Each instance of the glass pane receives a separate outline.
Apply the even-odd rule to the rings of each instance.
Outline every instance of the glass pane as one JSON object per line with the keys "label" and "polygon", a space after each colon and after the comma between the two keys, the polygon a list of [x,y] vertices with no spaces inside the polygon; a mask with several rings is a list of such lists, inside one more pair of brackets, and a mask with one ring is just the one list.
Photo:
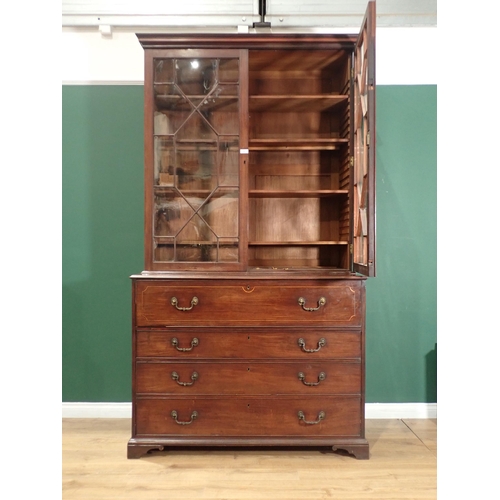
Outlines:
{"label": "glass pane", "polygon": [[226,239],[220,238],[219,241],[218,257],[218,261],[225,262],[237,262],[239,259],[238,245],[238,241],[233,239]]}
{"label": "glass pane", "polygon": [[155,262],[238,262],[239,258],[239,78],[239,59],[196,58],[155,60],[154,167],[154,182],[155,188],[153,229]]}
{"label": "glass pane", "polygon": [[367,61],[365,57],[365,44],[361,43],[356,50],[355,83],[354,87],[355,97],[355,126],[354,139],[355,143],[354,156],[354,263],[368,266],[368,216],[367,212],[368,202],[368,147],[367,143],[368,123],[367,95],[368,89]]}
{"label": "glass pane", "polygon": [[176,133],[189,118],[193,114],[195,107],[188,99],[181,95],[178,88],[174,86],[168,86],[165,93],[156,95],[155,100],[154,127],[154,131],[155,135],[171,135]]}
{"label": "glass pane", "polygon": [[175,161],[174,144],[172,139],[163,137],[154,137],[154,183],[158,186],[174,186],[174,181]]}
{"label": "glass pane", "polygon": [[218,239],[218,244],[211,246],[205,246],[203,256],[204,260],[212,262],[237,262],[239,257],[238,241],[233,239],[224,239],[220,238],[222,239]]}
{"label": "glass pane", "polygon": [[233,86],[219,86],[200,104],[199,109],[201,114],[218,134],[231,135],[237,135],[239,131],[239,116],[237,88]]}
{"label": "glass pane", "polygon": [[209,93],[217,83],[218,63],[218,59],[178,59],[175,66],[176,70],[176,82],[183,93],[189,96],[204,95]]}
{"label": "glass pane", "polygon": [[239,142],[238,137],[227,137],[221,136],[219,141],[217,163],[218,161],[219,183],[220,186],[239,186]]}
{"label": "glass pane", "polygon": [[202,209],[203,217],[215,234],[219,237],[231,237],[236,238],[238,235],[238,209],[239,201],[237,192],[228,193],[218,196],[219,193],[216,191],[215,195],[205,203]]}
{"label": "glass pane", "polygon": [[197,214],[189,222],[180,232],[177,237],[177,251],[176,260],[183,261],[216,261],[217,255],[210,250],[216,248],[217,238],[206,222]]}
{"label": "glass pane", "polygon": [[216,242],[216,237],[215,235],[206,222],[199,214],[195,214],[188,222],[177,235],[177,242],[185,244],[206,244],[210,242],[212,243]]}
{"label": "glass pane", "polygon": [[177,152],[176,159],[176,167],[175,171],[177,178],[176,186],[182,191],[191,190],[207,190],[211,191],[217,187],[216,148],[208,149],[202,144],[195,144],[188,150],[181,149]]}
{"label": "glass pane", "polygon": [[174,253],[175,249],[174,244],[174,238],[166,238],[161,241],[163,242],[155,244],[154,255],[154,262],[170,262],[174,261]]}
{"label": "glass pane", "polygon": [[175,70],[174,69],[174,60],[170,59],[156,59],[154,69],[154,83],[173,83],[174,81]]}
{"label": "glass pane", "polygon": [[188,118],[176,131],[176,140],[179,141],[193,142],[198,141],[213,141],[214,145],[216,144],[217,136],[213,128],[212,129],[206,119],[198,112],[193,112]]}
{"label": "glass pane", "polygon": [[177,112],[182,111],[187,113],[186,118],[194,110],[197,104],[180,93],[179,89],[175,86],[167,85],[169,86],[157,86],[158,91],[155,95],[155,107],[157,111],[161,111],[167,114],[167,116],[174,116],[167,113],[169,112]]}
{"label": "glass pane", "polygon": [[158,60],[156,59],[154,63],[154,82],[153,86],[155,95],[160,95],[172,93],[168,90],[174,83],[174,76],[175,74],[173,60],[169,59],[162,59]]}
{"label": "glass pane", "polygon": [[154,117],[154,135],[174,135],[181,127],[186,121],[189,117],[191,113],[186,110],[181,110],[174,112],[155,112]]}
{"label": "glass pane", "polygon": [[187,226],[191,221],[196,212],[200,207],[203,200],[198,198],[190,198],[189,201],[172,190],[171,192],[158,194],[155,197],[155,204],[154,236],[175,236]]}
{"label": "glass pane", "polygon": [[197,245],[187,244],[181,244],[176,245],[176,254],[175,261],[180,262],[200,262],[206,260],[203,256],[203,252],[202,247]]}

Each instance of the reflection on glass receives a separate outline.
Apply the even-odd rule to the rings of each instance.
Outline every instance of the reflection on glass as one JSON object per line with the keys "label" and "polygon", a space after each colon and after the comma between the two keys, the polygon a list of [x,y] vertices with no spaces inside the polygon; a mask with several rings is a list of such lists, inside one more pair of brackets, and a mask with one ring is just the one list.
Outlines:
{"label": "reflection on glass", "polygon": [[173,190],[164,194],[155,196],[155,207],[154,236],[158,236],[162,237],[167,236],[177,236],[181,230],[188,226],[192,228],[191,232],[193,240],[197,240],[197,231],[193,218],[203,203],[203,199],[190,197],[189,199],[180,196]]}
{"label": "reflection on glass", "polygon": [[235,191],[221,196],[214,196],[205,203],[203,207],[203,216],[211,229],[218,237],[231,237],[236,238],[238,235],[238,195]]}
{"label": "reflection on glass", "polygon": [[176,82],[184,94],[189,95],[201,95],[208,94],[217,84],[217,79],[219,59],[177,59],[175,63],[176,77]]}
{"label": "reflection on glass", "polygon": [[177,165],[179,165],[176,171],[177,177],[177,181],[176,185],[181,191],[206,189],[210,191],[217,187],[216,168],[215,170],[216,158],[216,151],[205,149],[195,150],[179,150],[177,156]]}
{"label": "reflection on glass", "polygon": [[174,169],[175,161],[174,154],[175,156],[173,139],[165,137],[154,137],[154,175],[155,185],[172,186],[174,185]]}
{"label": "reflection on glass", "polygon": [[239,257],[238,248],[238,242],[227,239],[228,240],[221,239],[220,244],[218,250],[218,261],[225,262],[237,262]]}
{"label": "reflection on glass", "polygon": [[175,70],[174,67],[175,61],[172,59],[158,59],[155,65],[154,82],[155,84],[160,83],[173,83],[174,81]]}
{"label": "reflection on glass", "polygon": [[174,248],[175,250],[174,242],[174,238],[170,238],[168,239],[163,239],[162,242],[156,243],[154,250],[154,262],[175,262],[174,255]]}
{"label": "reflection on glass", "polygon": [[218,146],[217,166],[219,178],[219,185],[224,186],[237,186],[239,182],[239,143],[234,137],[228,136],[220,136]]}

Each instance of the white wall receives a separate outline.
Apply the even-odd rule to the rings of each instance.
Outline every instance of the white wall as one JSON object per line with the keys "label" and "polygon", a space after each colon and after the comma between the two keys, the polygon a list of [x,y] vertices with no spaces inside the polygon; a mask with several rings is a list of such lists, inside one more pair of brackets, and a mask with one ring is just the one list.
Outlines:
{"label": "white wall", "polygon": [[[80,29],[64,28],[61,35],[62,61],[62,84],[143,84],[143,50],[134,32],[127,30],[113,31],[111,35],[102,35],[97,28],[84,30]],[[437,84],[437,53],[435,48],[438,44],[438,35],[437,28],[378,28],[376,35],[376,76],[378,85],[399,84]],[[350,34],[358,31],[351,30]]]}

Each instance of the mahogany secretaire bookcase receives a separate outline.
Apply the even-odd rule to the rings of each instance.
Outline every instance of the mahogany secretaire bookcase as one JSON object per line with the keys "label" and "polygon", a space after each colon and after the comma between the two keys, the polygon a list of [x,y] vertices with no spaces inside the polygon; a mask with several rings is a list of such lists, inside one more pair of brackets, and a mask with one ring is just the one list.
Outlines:
{"label": "mahogany secretaire bookcase", "polygon": [[361,459],[369,458],[369,445],[365,437],[365,278],[375,273],[375,3],[370,1],[360,32],[354,35],[252,33],[240,34],[137,34],[145,54],[145,270],[131,277],[133,289],[133,330],[132,435],[128,445],[128,458],[137,458],[152,450],[178,446],[323,446],[346,450]]}

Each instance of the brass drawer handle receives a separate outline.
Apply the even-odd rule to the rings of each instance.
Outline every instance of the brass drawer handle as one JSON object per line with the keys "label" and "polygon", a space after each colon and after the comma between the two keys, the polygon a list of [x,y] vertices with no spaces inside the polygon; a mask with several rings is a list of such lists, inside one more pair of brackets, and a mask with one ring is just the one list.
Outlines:
{"label": "brass drawer handle", "polygon": [[321,410],[318,414],[318,420],[314,421],[309,421],[305,420],[305,417],[304,412],[300,411],[298,413],[298,417],[299,421],[303,421],[305,424],[310,425],[315,425],[320,423],[326,416],[325,412]]}
{"label": "brass drawer handle", "polygon": [[320,349],[326,345],[326,339],[321,337],[318,343],[318,347],[315,349],[307,349],[305,346],[306,344],[304,339],[299,337],[298,342],[299,347],[301,347],[304,352],[306,352],[310,353],[319,351]]}
{"label": "brass drawer handle", "polygon": [[196,337],[192,339],[191,343],[191,347],[186,348],[182,348],[178,347],[179,342],[177,338],[173,337],[171,341],[172,346],[174,346],[178,351],[185,352],[190,351],[195,347],[199,345],[199,341]]}
{"label": "brass drawer handle", "polygon": [[178,385],[183,386],[192,386],[194,383],[198,378],[198,374],[197,372],[193,372],[191,376],[191,382],[183,382],[179,381],[179,377],[178,373],[174,371],[171,375],[172,378]]}
{"label": "brass drawer handle", "polygon": [[190,420],[188,421],[179,421],[178,418],[178,414],[176,410],[172,410],[171,415],[177,424],[182,425],[188,425],[192,423],[198,416],[198,415],[197,411],[193,411],[191,414]]}
{"label": "brass drawer handle", "polygon": [[302,297],[301,296],[298,300],[299,305],[301,306],[304,311],[313,312],[313,311],[317,311],[323,306],[326,304],[326,299],[325,297],[321,297],[318,301],[318,307],[314,308],[315,307],[305,307],[306,300]]}
{"label": "brass drawer handle", "polygon": [[191,306],[189,307],[179,307],[178,304],[178,300],[176,297],[172,297],[171,300],[171,305],[175,307],[177,310],[182,311],[189,311],[193,309],[193,307],[197,305],[199,301],[197,297],[195,295],[191,300]]}
{"label": "brass drawer handle", "polygon": [[324,372],[320,372],[318,376],[318,381],[316,382],[306,382],[305,379],[306,378],[304,373],[299,371],[298,375],[298,379],[303,382],[304,385],[309,386],[316,386],[320,384],[320,382],[325,380],[326,378],[326,373]]}

